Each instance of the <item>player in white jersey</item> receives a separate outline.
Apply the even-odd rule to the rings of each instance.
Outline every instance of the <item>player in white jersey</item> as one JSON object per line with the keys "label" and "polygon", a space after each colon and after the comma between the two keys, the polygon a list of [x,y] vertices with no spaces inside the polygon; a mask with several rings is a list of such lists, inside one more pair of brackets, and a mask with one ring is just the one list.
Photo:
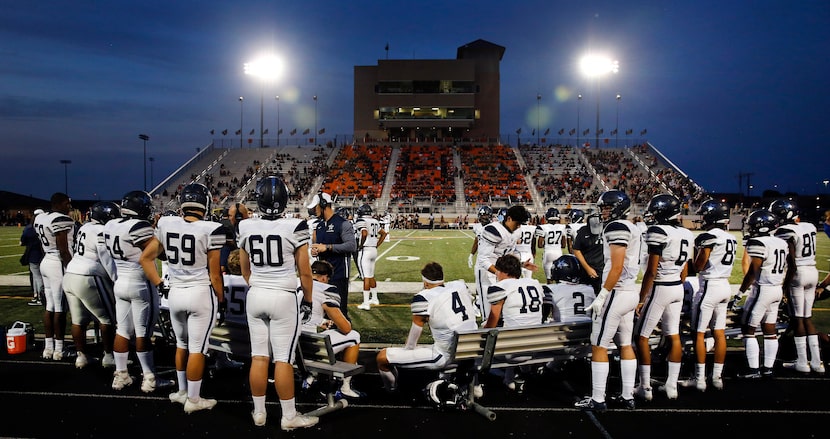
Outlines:
{"label": "player in white jersey", "polygon": [[605,224],[603,232],[603,251],[604,255],[603,286],[592,305],[593,320],[591,337],[592,351],[591,363],[592,385],[592,395],[575,404],[578,408],[591,411],[604,411],[607,407],[605,400],[609,366],[608,349],[615,345],[614,340],[616,336],[619,347],[622,388],[620,400],[625,408],[634,408],[633,393],[637,370],[636,355],[631,345],[635,310],[638,304],[638,291],[635,283],[639,272],[640,232],[638,228],[625,218],[631,206],[630,198],[620,190],[610,190],[601,194],[597,204]]}
{"label": "player in white jersey", "polygon": [[98,202],[91,207],[90,220],[78,230],[73,257],[67,266],[63,281],[63,288],[66,294],[72,319],[72,334],[77,354],[75,366],[82,370],[88,363],[86,348],[86,329],[92,317],[100,324],[104,357],[101,364],[106,368],[115,365],[112,353],[115,333],[115,309],[112,277],[115,272],[114,262],[106,249],[103,237],[103,228],[108,221],[120,217],[120,210],[117,204],[110,202]]}
{"label": "player in white jersey", "polygon": [[384,241],[386,237],[386,232],[381,226],[379,221],[372,217],[372,209],[368,204],[364,204],[357,209],[357,220],[355,224],[357,248],[357,267],[363,281],[363,303],[357,307],[363,310],[369,310],[372,305],[379,305],[377,286],[375,275],[375,268],[378,252],[378,248]]}
{"label": "player in white jersey", "polygon": [[[742,378],[760,378],[764,376],[771,376],[778,349],[778,339],[776,327],[780,301],[784,298],[782,289],[788,264],[788,243],[782,239],[772,236],[780,221],[776,215],[766,210],[757,210],[750,214],[746,223],[748,236],[746,251],[751,260],[749,270],[746,274],[739,289],[741,295],[752,288],[745,302],[742,317],[742,329],[745,351],[749,370]],[[759,369],[760,361],[760,349],[755,332],[760,325],[764,340],[764,349],[763,367]]]}
{"label": "player in white jersey", "polygon": [[492,209],[488,206],[480,206],[477,211],[477,221],[472,226],[474,239],[468,259],[468,267],[474,270],[475,290],[475,298],[476,308],[475,312],[477,317],[482,317],[481,312],[484,307],[482,301],[488,286],[495,281],[495,277],[484,269],[480,268],[478,262],[479,255],[478,248],[481,234],[486,226],[492,221]]}
{"label": "player in white jersey", "polygon": [[[498,257],[507,254],[512,254],[519,257],[515,248],[519,238],[518,233],[519,227],[527,222],[530,216],[525,207],[516,205],[507,210],[501,222],[492,222],[485,227],[479,238],[477,268],[485,270],[494,276],[496,271],[495,264]],[[482,295],[479,299],[479,305],[482,306],[481,313],[482,319],[486,320],[489,313],[490,304],[486,296],[486,289],[492,282],[489,276],[480,276],[478,281],[482,287]],[[532,260],[521,260],[523,268],[535,271],[536,267]]]}
{"label": "player in white jersey", "polygon": [[149,282],[161,290],[166,289],[154,262],[162,255],[168,264],[169,290],[167,296],[171,323],[176,340],[175,364],[179,390],[170,394],[169,399],[173,402],[183,404],[185,413],[213,408],[218,401],[200,397],[209,337],[214,325],[219,304],[224,302],[224,290],[220,259],[220,254],[226,238],[226,230],[222,224],[205,219],[206,212],[210,212],[211,194],[205,185],[198,183],[190,183],[183,188],[180,195],[180,205],[182,216],[164,216],[158,219],[155,237],[148,242],[143,251],[141,258],[142,267]]}
{"label": "player in white jersey", "polygon": [[[785,283],[785,291],[790,312],[790,316],[794,321],[794,341],[797,357],[795,363],[784,363],[784,367],[804,373],[812,371],[823,374],[825,370],[821,358],[818,334],[811,317],[813,305],[816,298],[815,290],[819,280],[816,265],[816,247],[817,229],[812,223],[800,221],[797,205],[792,200],[780,199],[772,203],[769,210],[781,219],[782,225],[775,231],[775,236],[787,241],[789,254],[788,267]],[[808,361],[808,345],[810,357]]]}
{"label": "player in white jersey", "polygon": [[[347,363],[356,364],[359,356],[360,334],[352,327],[351,323],[342,313],[340,309],[340,296],[335,286],[328,283],[333,271],[332,265],[325,261],[315,261],[311,266],[313,281],[313,296],[311,316],[310,320],[304,323],[302,328],[303,332],[320,333],[329,336],[335,354],[343,353],[343,361]],[[342,379],[338,397],[343,396],[353,398],[359,398],[366,395],[351,387],[351,376]]]}
{"label": "player in white jersey", "polygon": [[36,216],[33,226],[41,242],[44,253],[44,257],[40,266],[44,282],[45,308],[44,316],[45,344],[42,356],[45,359],[62,360],[66,321],[66,299],[62,286],[62,282],[65,268],[72,258],[72,250],[74,243],[74,221],[68,215],[71,209],[71,199],[64,193],[54,193],[51,198],[51,212]]}
{"label": "player in white jersey", "polygon": [[687,387],[694,387],[701,391],[706,390],[706,355],[707,351],[705,336],[707,329],[711,328],[714,341],[714,354],[711,378],[712,385],[717,389],[723,389],[722,373],[727,349],[725,333],[728,302],[732,295],[729,282],[738,247],[737,240],[726,230],[729,220],[729,208],[726,203],[714,200],[707,200],[702,203],[697,213],[701,215],[703,232],[696,237],[694,267],[698,274],[699,288],[693,299],[692,306],[692,328],[695,332],[694,344],[696,361],[695,377],[681,384]]}
{"label": "player in white jersey", "polygon": [[680,339],[680,320],[684,297],[684,284],[688,271],[688,262],[692,255],[694,236],[689,230],[680,226],[681,203],[674,195],[660,194],[651,199],[646,210],[654,220],[655,224],[648,227],[645,242],[648,247],[649,258],[640,291],[640,300],[637,308],[639,317],[636,330],[639,359],[639,371],[640,383],[636,394],[646,400],[651,400],[651,353],[649,338],[658,324],[661,323],[662,334],[669,339],[668,370],[666,382],[660,389],[666,393],[668,399],[676,399],[679,395],[677,389],[682,357],[682,345]]}
{"label": "player in white jersey", "polygon": [[550,307],[549,311],[545,310],[542,314],[546,317],[550,316],[551,321],[568,323],[577,322],[591,322],[589,311],[595,297],[595,291],[588,281],[588,277],[577,258],[573,255],[565,254],[553,262],[549,278],[554,282],[543,287],[549,291],[545,296],[545,300],[551,300],[544,304],[546,308]]}
{"label": "player in white jersey", "polygon": [[[544,296],[547,292],[538,281],[532,278],[523,277],[521,262],[515,255],[505,255],[498,258],[495,264],[497,282],[489,287],[487,297],[491,305],[490,313],[487,320],[483,326],[484,328],[528,326],[542,324],[542,303],[551,299]],[[504,371],[503,383],[511,390],[521,390],[524,380],[516,377],[516,371],[514,367],[506,367]]]}
{"label": "player in white jersey", "polygon": [[390,211],[386,211],[380,219],[380,223],[382,228],[386,233],[386,241],[391,241],[391,230],[392,216]]}
{"label": "player in white jersey", "polygon": [[566,246],[569,253],[572,253],[572,247],[578,233],[581,228],[586,225],[585,220],[585,214],[583,210],[579,209],[572,209],[568,214],[569,221],[566,227]]}
{"label": "player in white jersey", "polygon": [[[477,328],[471,297],[464,281],[460,280],[445,283],[443,268],[436,262],[429,262],[421,271],[424,289],[414,296],[411,303],[412,324],[404,347],[392,347],[381,350],[376,359],[379,372],[387,390],[391,391],[397,388],[397,368],[424,369],[440,369],[449,362],[453,338],[456,331],[472,330]],[[430,345],[417,345],[425,323],[429,325],[434,344]]]}
{"label": "player in white jersey", "polygon": [[[517,231],[518,237],[515,249],[517,256],[520,261],[535,261],[536,249],[536,243],[535,234],[537,226],[530,224],[522,224]],[[533,273],[532,271],[524,268],[522,268],[522,277],[527,278],[531,277]]]}
{"label": "player in white jersey", "polygon": [[[554,283],[550,275],[553,264],[563,253],[566,243],[569,238],[567,226],[560,223],[560,215],[558,209],[554,208],[549,208],[545,215],[547,223],[536,226],[535,235],[538,241],[537,247],[544,249],[542,265],[548,284]],[[577,236],[574,232],[573,237]]]}
{"label": "player in white jersey", "polygon": [[[269,360],[274,362],[274,383],[282,408],[281,429],[286,430],[313,426],[319,421],[317,417],[299,414],[296,410],[293,365],[301,321],[310,318],[313,289],[313,283],[307,248],[310,238],[306,220],[281,217],[289,199],[289,190],[279,177],[271,176],[261,178],[257,183],[256,198],[261,217],[244,219],[239,223],[238,242],[242,274],[250,286],[246,301],[247,319],[250,333],[252,358],[249,378],[254,408],[252,415],[255,426],[265,426],[267,414],[265,405]],[[298,273],[301,294],[297,294]]]}
{"label": "player in white jersey", "polygon": [[131,191],[124,195],[120,204],[122,218],[109,221],[104,227],[103,232],[107,250],[115,261],[116,273],[114,288],[116,315],[116,334],[113,347],[114,353],[115,370],[112,385],[113,390],[120,390],[132,384],[133,380],[128,371],[128,360],[131,339],[135,338],[135,348],[143,374],[141,390],[145,392],[151,392],[158,388],[173,385],[172,381],[156,377],[151,336],[158,316],[159,304],[159,295],[155,286],[149,283],[140,264],[140,257],[144,248],[154,235],[152,220],[153,214],[151,197],[145,191]]}

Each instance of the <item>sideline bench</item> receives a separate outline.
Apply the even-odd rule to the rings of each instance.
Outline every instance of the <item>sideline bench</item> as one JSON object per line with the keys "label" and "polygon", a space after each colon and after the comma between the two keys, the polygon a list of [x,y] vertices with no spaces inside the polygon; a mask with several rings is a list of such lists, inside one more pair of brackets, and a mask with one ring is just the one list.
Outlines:
{"label": "sideline bench", "polygon": [[353,376],[364,372],[365,367],[359,364],[348,363],[337,359],[333,350],[330,338],[327,334],[308,333],[302,332],[299,338],[295,367],[302,376],[312,375],[320,383],[326,394],[327,404],[306,414],[312,416],[321,416],[334,411],[342,409],[348,406],[348,401],[344,399],[336,400],[335,393],[339,388],[343,378]]}

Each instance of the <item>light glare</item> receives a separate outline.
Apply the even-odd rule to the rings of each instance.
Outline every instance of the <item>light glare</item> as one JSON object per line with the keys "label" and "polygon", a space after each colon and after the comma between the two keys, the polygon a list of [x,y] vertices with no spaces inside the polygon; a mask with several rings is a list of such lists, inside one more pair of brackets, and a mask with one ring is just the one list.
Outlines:
{"label": "light glare", "polygon": [[612,60],[609,58],[603,56],[593,55],[586,55],[580,62],[580,68],[585,75],[592,77],[610,73],[618,73],[619,69],[619,64],[617,60]]}
{"label": "light glare", "polygon": [[282,72],[282,68],[283,66],[281,60],[273,56],[266,56],[253,61],[249,63],[244,63],[244,73],[250,75],[258,77],[265,80],[272,80],[278,78]]}

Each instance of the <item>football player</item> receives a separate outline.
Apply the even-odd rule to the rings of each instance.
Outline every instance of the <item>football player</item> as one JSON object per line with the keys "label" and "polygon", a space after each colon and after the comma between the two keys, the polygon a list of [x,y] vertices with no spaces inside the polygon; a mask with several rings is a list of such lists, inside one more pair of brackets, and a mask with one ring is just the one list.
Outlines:
{"label": "football player", "polygon": [[558,209],[554,208],[549,208],[545,215],[546,223],[536,226],[535,232],[538,247],[544,249],[542,266],[548,284],[552,283],[553,279],[550,277],[553,262],[562,256],[565,245],[567,230],[567,226],[560,223],[560,215]]}
{"label": "football player", "polygon": [[68,215],[71,209],[71,199],[65,193],[55,193],[50,197],[51,211],[47,213],[36,215],[33,226],[42,244],[44,256],[40,266],[44,283],[45,305],[44,319],[45,339],[45,346],[42,355],[43,359],[62,360],[63,352],[66,322],[66,300],[62,285],[63,276],[66,267],[72,258],[72,249],[74,245],[74,221]]}
{"label": "football player", "polygon": [[[536,249],[536,242],[535,235],[537,226],[530,224],[522,224],[517,231],[518,237],[515,249],[517,256],[520,261],[535,261]],[[528,278],[532,276],[533,272],[522,267],[522,277]]]}
{"label": "football player", "polygon": [[701,391],[706,390],[706,358],[707,348],[705,340],[706,330],[711,327],[714,340],[714,358],[711,378],[712,386],[717,389],[723,389],[722,373],[727,350],[725,332],[728,302],[732,295],[729,279],[737,253],[738,245],[737,241],[726,229],[729,222],[729,208],[726,203],[710,199],[703,202],[697,212],[702,218],[702,228],[704,232],[699,234],[695,240],[696,255],[694,261],[694,268],[698,272],[699,290],[693,299],[692,310],[692,330],[696,331],[694,344],[696,360],[695,378],[682,383],[683,387],[694,387]]}
{"label": "football player", "polygon": [[[542,323],[542,302],[550,302],[550,298],[546,296],[547,292],[537,280],[523,276],[521,262],[516,256],[507,254],[496,259],[496,282],[488,288],[487,297],[491,305],[490,313],[483,327],[487,328],[537,325]],[[507,367],[504,371],[503,383],[511,390],[520,389],[523,381],[515,379],[516,373],[514,367]]]}
{"label": "football player", "polygon": [[651,353],[649,338],[658,324],[661,323],[662,334],[670,340],[670,347],[668,358],[668,372],[666,382],[660,389],[666,393],[668,399],[676,399],[678,395],[677,387],[682,357],[682,349],[679,330],[684,294],[684,284],[688,271],[688,264],[694,239],[692,232],[680,225],[681,203],[674,195],[661,194],[653,197],[647,205],[646,211],[653,219],[655,224],[648,226],[645,241],[648,247],[648,262],[642,281],[637,309],[639,318],[636,330],[640,364],[639,369],[640,384],[636,390],[636,395],[648,401],[652,399],[651,382]]}
{"label": "football player", "polygon": [[[179,390],[168,395],[171,401],[183,405],[186,413],[214,408],[216,399],[201,398],[201,388],[209,337],[214,327],[217,310],[224,301],[224,288],[220,260],[221,251],[226,239],[226,229],[221,223],[206,220],[205,216],[210,210],[211,194],[205,185],[198,183],[190,183],[183,188],[180,195],[180,205],[182,216],[163,216],[158,220],[155,237],[148,242],[141,255],[141,263],[148,281],[167,294],[171,322],[176,341],[175,364]],[[168,264],[169,292],[165,291],[164,281],[159,275],[154,261],[163,254]]]}
{"label": "football player", "polygon": [[114,364],[112,352],[115,330],[115,316],[112,276],[115,272],[114,263],[103,242],[103,227],[107,222],[120,216],[118,205],[112,202],[98,202],[92,206],[89,221],[78,230],[73,257],[67,266],[63,281],[63,288],[66,294],[72,318],[72,334],[77,354],[75,365],[79,370],[87,366],[88,360],[85,349],[86,343],[86,329],[91,317],[99,323],[104,354],[102,366],[111,368]]}
{"label": "football player", "polygon": [[468,259],[468,267],[474,270],[475,286],[476,316],[481,318],[481,310],[484,306],[481,302],[481,298],[483,298],[487,288],[494,280],[485,270],[479,268],[478,259],[478,247],[481,233],[483,232],[484,227],[492,221],[492,209],[488,206],[480,206],[477,211],[477,221],[472,226],[474,239]]}
{"label": "football player", "polygon": [[115,261],[116,279],[114,284],[115,306],[117,319],[116,334],[114,341],[114,354],[115,370],[112,385],[113,390],[120,390],[132,384],[133,380],[127,369],[131,339],[135,336],[135,348],[143,374],[141,390],[148,393],[156,389],[174,385],[173,381],[156,377],[155,372],[153,346],[151,336],[158,316],[159,306],[159,295],[155,286],[149,283],[140,263],[140,257],[143,250],[154,235],[152,199],[149,194],[143,191],[131,191],[124,195],[120,205],[122,217],[108,221],[104,227],[103,232],[107,250]]}
{"label": "football player", "polygon": [[[506,210],[502,222],[492,222],[484,227],[478,243],[478,253],[477,268],[490,274],[478,277],[483,289],[485,283],[488,288],[492,281],[490,275],[495,276],[496,269],[494,264],[499,256],[513,254],[519,257],[515,249],[519,238],[518,233],[519,227],[527,222],[530,216],[525,207],[516,205]],[[479,305],[483,307],[480,311],[483,320],[486,321],[489,314],[490,304],[486,296],[486,290],[482,289],[483,294],[479,299]],[[536,267],[531,259],[522,261],[522,267],[535,272]]]}
{"label": "football player", "polygon": [[[349,363],[356,364],[358,359],[360,340],[360,335],[352,326],[350,321],[345,318],[340,310],[340,296],[333,285],[327,283],[333,271],[331,264],[324,261],[315,261],[311,266],[313,281],[313,296],[311,316],[310,320],[304,323],[302,329],[305,332],[317,333],[319,328],[321,333],[329,336],[335,354],[343,353],[343,361]],[[339,391],[340,395],[353,398],[359,398],[366,395],[351,387],[351,376],[344,377]]]}
{"label": "football player", "polygon": [[549,277],[554,283],[544,286],[550,293],[545,295],[545,299],[550,301],[545,303],[544,317],[550,316],[553,322],[587,322],[592,319],[588,312],[595,298],[595,292],[592,286],[586,282],[586,276],[580,263],[575,256],[566,254],[561,256],[553,262]]}
{"label": "football player", "polygon": [[[819,280],[815,262],[817,230],[813,224],[800,221],[797,205],[792,201],[784,199],[772,201],[769,210],[782,221],[782,225],[775,231],[775,236],[787,241],[789,249],[788,269],[785,286],[791,316],[794,320],[794,340],[797,357],[795,363],[785,363],[784,367],[804,373],[812,371],[823,374],[825,370],[821,360],[818,333],[812,321],[812,310],[816,295],[815,290]],[[808,346],[810,356],[808,361]]]}
{"label": "football player", "polygon": [[[252,416],[255,426],[264,426],[267,419],[265,403],[270,360],[274,362],[274,383],[282,409],[281,428],[286,431],[316,425],[319,418],[300,414],[296,411],[293,364],[301,322],[310,318],[313,289],[313,283],[308,255],[309,231],[305,220],[282,217],[289,199],[289,192],[284,182],[275,175],[259,179],[256,188],[256,199],[261,218],[245,218],[239,223],[238,242],[242,275],[250,286],[247,296],[246,308],[251,344],[251,364],[249,378],[254,408]],[[297,292],[298,273],[301,293]],[[330,216],[334,214],[329,208]]]}
{"label": "football player", "polygon": [[364,204],[358,208],[357,213],[358,218],[355,227],[357,234],[358,253],[357,266],[363,280],[363,303],[357,309],[369,310],[372,305],[379,305],[376,279],[375,278],[375,268],[379,246],[383,243],[386,237],[386,232],[381,226],[379,221],[372,217],[372,209],[368,204]]}
{"label": "football player", "polygon": [[597,203],[605,226],[603,232],[603,251],[604,257],[603,286],[591,307],[593,318],[591,338],[592,350],[591,364],[592,386],[592,395],[576,403],[576,407],[590,411],[604,411],[607,407],[605,399],[609,367],[608,349],[616,345],[613,340],[616,334],[619,340],[620,362],[622,386],[621,400],[626,408],[634,408],[633,393],[637,370],[636,355],[631,345],[634,315],[638,302],[638,292],[635,283],[639,272],[640,230],[626,218],[631,206],[631,200],[623,191],[611,190],[601,194]]}
{"label": "football player", "polygon": [[[436,262],[430,262],[421,269],[424,289],[414,296],[411,303],[412,324],[404,347],[393,347],[385,348],[379,352],[376,359],[379,372],[387,391],[394,391],[397,387],[397,368],[416,368],[442,369],[450,358],[450,352],[455,332],[476,329],[477,327],[470,294],[464,281],[460,280],[445,283],[443,268]],[[428,324],[434,341],[432,345],[416,345],[423,330],[424,324]]]}
{"label": "football player", "polygon": [[[740,377],[753,379],[771,375],[778,349],[778,339],[776,327],[780,301],[784,298],[782,288],[788,266],[788,243],[782,239],[772,236],[779,224],[779,218],[773,213],[767,210],[756,210],[750,214],[746,222],[748,237],[745,250],[751,259],[749,268],[739,288],[740,294],[732,300],[738,301],[749,289],[742,316],[742,330],[746,357],[749,370]],[[764,349],[763,368],[759,368],[760,360],[760,348],[755,332],[760,325],[764,340]]]}
{"label": "football player", "polygon": [[585,220],[585,214],[583,210],[579,209],[571,209],[568,215],[569,221],[566,227],[566,246],[569,253],[572,253],[572,247],[578,233],[581,228],[586,225]]}

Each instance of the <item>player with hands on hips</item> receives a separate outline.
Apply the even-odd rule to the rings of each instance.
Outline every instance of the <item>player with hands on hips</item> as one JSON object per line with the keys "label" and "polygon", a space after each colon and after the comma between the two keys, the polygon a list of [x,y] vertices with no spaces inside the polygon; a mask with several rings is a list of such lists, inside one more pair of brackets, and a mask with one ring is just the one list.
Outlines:
{"label": "player with hands on hips", "polygon": [[[777,355],[779,342],[776,327],[780,301],[783,297],[783,286],[788,266],[788,243],[772,235],[779,226],[779,218],[773,213],[767,210],[756,210],[750,214],[746,222],[747,234],[746,252],[751,259],[749,268],[739,288],[740,296],[749,291],[741,318],[743,339],[748,368],[747,373],[738,376],[745,378],[754,379],[772,375],[772,371]],[[764,344],[763,366],[761,369],[760,348],[755,332],[760,325],[763,334]]]}
{"label": "player with hands on hips", "polygon": [[619,401],[625,408],[634,409],[633,395],[637,369],[636,355],[631,345],[634,315],[638,302],[638,291],[635,283],[639,272],[640,230],[626,218],[631,206],[631,200],[624,192],[617,190],[609,190],[600,195],[597,205],[605,225],[603,232],[603,249],[604,257],[603,286],[591,306],[593,317],[591,337],[592,352],[591,363],[592,391],[590,396],[575,404],[576,407],[589,411],[603,411],[607,408],[606,399],[606,388],[609,371],[608,349],[615,345],[614,338],[619,340],[620,363],[622,387]]}
{"label": "player with hands on hips", "polygon": [[357,307],[363,310],[369,310],[372,305],[379,305],[375,268],[379,247],[384,241],[386,237],[386,232],[381,226],[380,222],[372,217],[372,209],[367,203],[357,208],[357,220],[355,224],[357,247],[357,266],[363,281],[363,303]]}
{"label": "player with hands on hips", "polygon": [[217,400],[200,397],[209,337],[215,325],[219,304],[224,302],[224,288],[220,262],[220,253],[226,239],[225,225],[205,219],[210,210],[212,196],[205,185],[198,183],[190,183],[183,188],[180,195],[181,216],[163,216],[158,219],[155,236],[147,243],[141,255],[141,264],[148,281],[160,290],[167,289],[156,268],[156,259],[163,256],[168,264],[169,289],[166,293],[171,323],[176,340],[175,364],[179,390],[168,395],[171,402],[182,404],[186,414],[213,408],[217,404]]}
{"label": "player with hands on hips", "polygon": [[[238,242],[242,275],[250,286],[246,302],[246,311],[251,343],[251,364],[249,380],[254,408],[252,415],[255,426],[266,425],[267,414],[265,405],[269,363],[274,362],[274,383],[282,410],[281,427],[285,431],[316,425],[318,417],[299,414],[296,409],[293,366],[301,323],[301,309],[310,311],[313,295],[313,283],[307,246],[310,238],[307,222],[303,219],[282,217],[290,196],[285,183],[277,176],[260,178],[256,186],[256,199],[261,218],[244,219],[239,223]],[[297,292],[298,274],[301,294]]]}
{"label": "player with hands on hips", "polygon": [[639,361],[640,384],[636,394],[648,400],[651,395],[651,350],[648,339],[660,322],[663,336],[669,338],[668,369],[666,383],[659,388],[666,393],[668,399],[676,399],[679,395],[677,389],[682,357],[682,345],[680,339],[680,320],[684,296],[684,284],[688,271],[688,262],[692,254],[694,238],[692,232],[680,225],[681,203],[674,195],[662,194],[653,197],[648,204],[646,210],[655,222],[647,228],[644,242],[648,247],[648,260],[642,281],[637,309],[639,317],[636,330]]}
{"label": "player with hands on hips", "polygon": [[[343,351],[343,362],[357,364],[360,342],[360,335],[352,326],[350,321],[342,314],[339,303],[340,297],[335,286],[328,283],[333,271],[331,264],[325,261],[315,261],[311,266],[313,281],[313,298],[310,317],[303,325],[302,331],[313,333],[321,333],[329,336],[336,355]],[[359,398],[366,395],[351,386],[351,376],[343,378],[339,393],[339,395],[351,398]]]}

